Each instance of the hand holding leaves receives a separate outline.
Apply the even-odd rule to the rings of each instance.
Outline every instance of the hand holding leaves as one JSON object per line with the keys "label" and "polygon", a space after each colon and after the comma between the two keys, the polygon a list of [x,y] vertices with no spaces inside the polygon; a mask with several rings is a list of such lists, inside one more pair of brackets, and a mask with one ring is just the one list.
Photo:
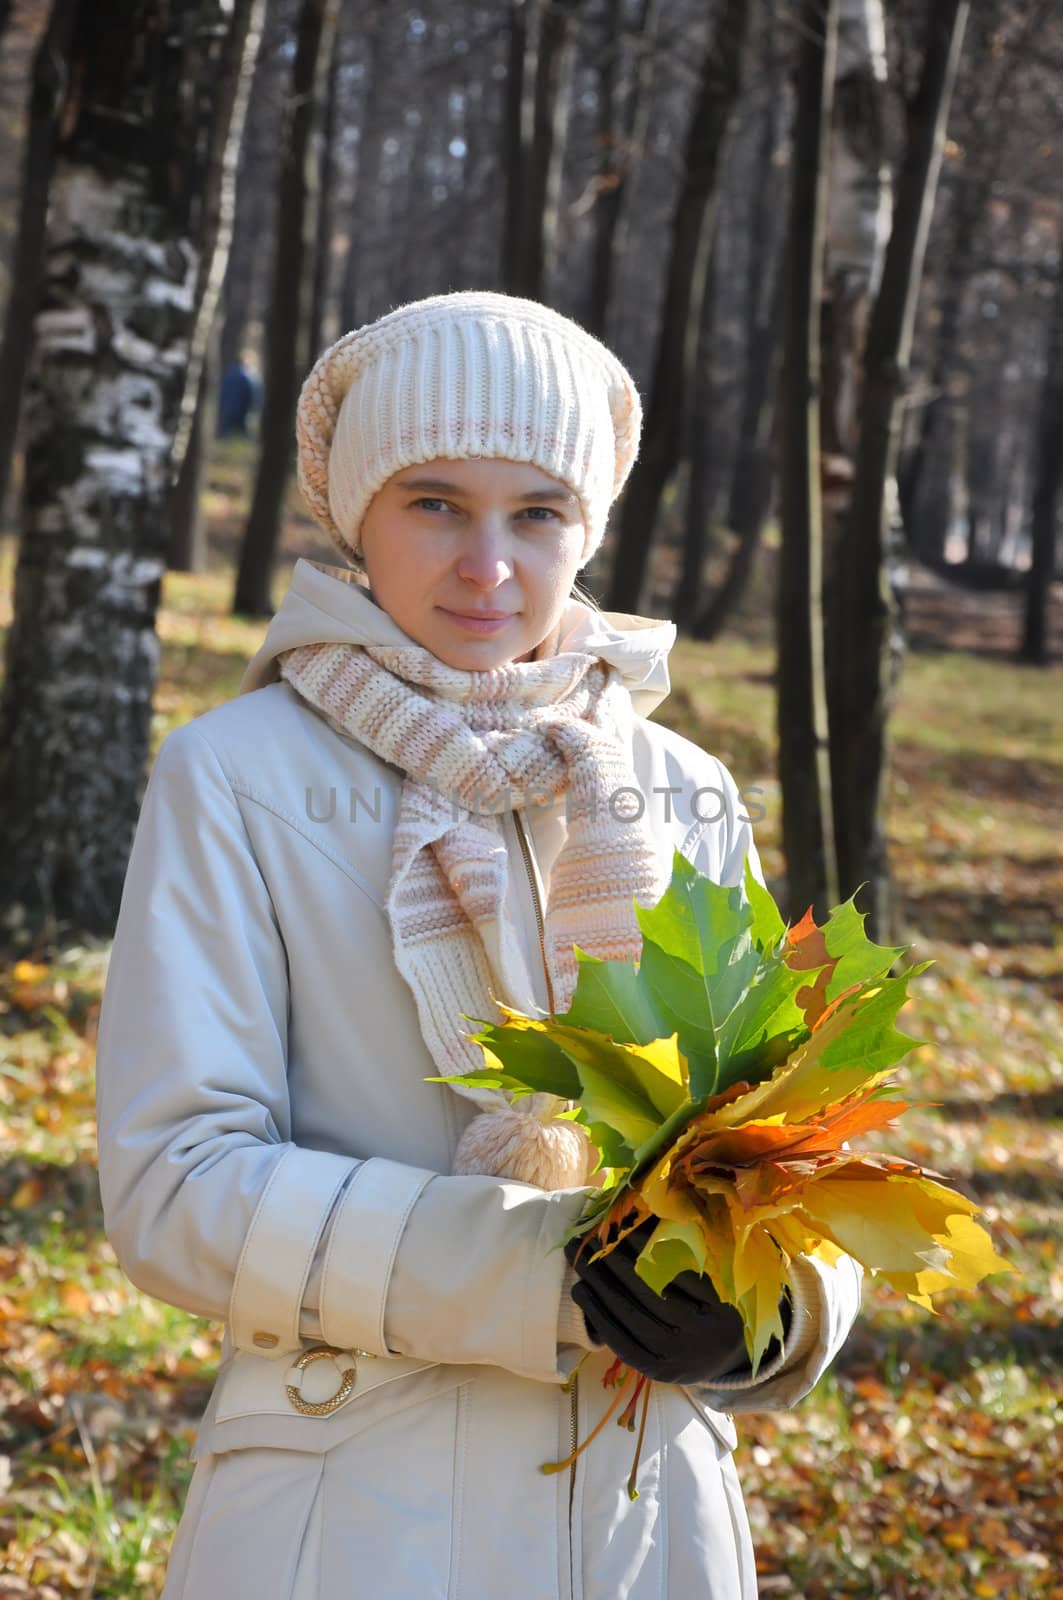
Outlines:
{"label": "hand holding leaves", "polygon": [[484,1047],[485,1069],[462,1080],[522,1095],[543,1090],[569,1102],[598,1150],[605,1175],[577,1228],[588,1269],[639,1230],[621,1260],[658,1297],[681,1275],[705,1275],[720,1302],[739,1313],[754,1373],[772,1340],[784,1337],[780,1310],[793,1255],[817,1256],[829,1262],[846,1252],[926,1308],[945,1287],[970,1287],[991,1271],[1010,1270],[975,1219],[978,1207],[910,1162],[883,1155],[851,1153],[849,1140],[892,1121],[907,1108],[886,1082],[894,1066],[917,1042],[893,1026],[912,979],[930,963],[888,976],[903,951],[869,942],[852,899],[833,909],[820,927],[809,914],[787,928],[773,900],[746,865],[744,888],[724,888],[698,872],[676,850],[670,886],[654,907],[635,907],[644,938],[639,964],[603,961],[576,950],[581,974],[568,1013],[540,1021],[500,1005],[504,1020],[469,1036]]}
{"label": "hand holding leaves", "polygon": [[689,1272],[680,1273],[660,1296],[648,1287],[636,1270],[637,1259],[654,1229],[651,1218],[627,1235],[613,1252],[594,1260],[580,1259],[581,1244],[578,1239],[569,1240],[564,1253],[580,1275],[572,1290],[572,1298],[583,1313],[591,1339],[605,1345],[628,1366],[650,1380],[683,1385],[709,1382],[746,1364],[743,1322],[737,1310],[721,1302],[708,1277]]}

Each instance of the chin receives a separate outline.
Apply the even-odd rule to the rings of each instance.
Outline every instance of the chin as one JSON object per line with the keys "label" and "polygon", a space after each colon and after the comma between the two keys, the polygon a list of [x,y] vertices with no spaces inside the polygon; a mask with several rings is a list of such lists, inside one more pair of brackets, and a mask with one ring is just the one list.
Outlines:
{"label": "chin", "polygon": [[505,648],[486,640],[480,648],[475,645],[448,649],[442,648],[435,651],[441,661],[459,670],[474,671],[486,671],[510,664],[520,656],[530,654],[533,647],[525,645]]}

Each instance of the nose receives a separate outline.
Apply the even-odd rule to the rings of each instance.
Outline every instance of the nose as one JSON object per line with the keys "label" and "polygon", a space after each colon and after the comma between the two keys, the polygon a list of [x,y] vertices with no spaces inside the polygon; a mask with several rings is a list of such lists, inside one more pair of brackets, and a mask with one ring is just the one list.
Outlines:
{"label": "nose", "polygon": [[514,573],[505,530],[486,517],[469,528],[458,563],[458,573],[463,580],[487,591],[495,589]]}

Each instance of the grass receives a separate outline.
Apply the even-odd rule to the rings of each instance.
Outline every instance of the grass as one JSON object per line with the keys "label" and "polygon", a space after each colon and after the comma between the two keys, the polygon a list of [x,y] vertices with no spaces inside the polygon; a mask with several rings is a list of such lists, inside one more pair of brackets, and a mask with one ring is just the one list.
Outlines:
{"label": "grass", "polygon": [[[1018,1270],[946,1300],[935,1318],[870,1285],[862,1317],[835,1367],[795,1411],[740,1419],[739,1463],[757,1547],[762,1595],[958,1600],[976,1596],[1063,1598],[1058,1546],[1060,1389],[1055,1374],[1063,1285],[1055,1253],[1061,1213],[1063,966],[1056,922],[1063,884],[1058,838],[1060,676],[958,651],[911,656],[894,718],[889,830],[902,924],[911,959],[934,958],[902,1020],[923,1041],[900,1075],[920,1103],[893,1132],[893,1148],[946,1173],[982,1204],[997,1245]],[[150,1598],[161,1592],[167,1549],[191,1467],[186,1454],[216,1366],[221,1330],[143,1296],[123,1277],[102,1234],[94,1150],[93,1047],[107,946],[80,943],[41,960],[23,959],[0,976],[0,1378],[7,1439],[0,1461],[0,1595]],[[758,787],[766,816],[756,829],[767,874],[780,885],[779,800],[772,764],[772,659],[762,628],[703,647],[680,641],[673,655],[673,693],[657,715],[725,759],[742,788]],[[159,622],[163,662],[153,730],[155,748],[170,729],[233,694],[264,627],[227,618],[231,552],[221,544],[206,576],[168,575]],[[242,466],[235,456],[213,482],[211,512],[223,537]],[[288,549],[303,545],[306,527],[294,525]]]}

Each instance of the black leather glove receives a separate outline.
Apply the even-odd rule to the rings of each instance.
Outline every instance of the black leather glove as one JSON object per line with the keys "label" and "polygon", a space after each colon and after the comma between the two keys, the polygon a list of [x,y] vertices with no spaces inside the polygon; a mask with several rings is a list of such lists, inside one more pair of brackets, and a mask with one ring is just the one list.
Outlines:
{"label": "black leather glove", "polygon": [[[601,1260],[589,1262],[594,1249],[589,1244],[577,1262],[581,1239],[572,1239],[564,1249],[578,1276],[571,1297],[582,1311],[590,1339],[605,1345],[628,1366],[656,1382],[687,1385],[707,1382],[749,1367],[739,1312],[719,1299],[709,1278],[690,1271],[679,1274],[661,1296],[652,1291],[635,1272],[634,1262],[658,1224],[650,1217]],[[778,1347],[774,1340],[765,1357],[767,1361]]]}

